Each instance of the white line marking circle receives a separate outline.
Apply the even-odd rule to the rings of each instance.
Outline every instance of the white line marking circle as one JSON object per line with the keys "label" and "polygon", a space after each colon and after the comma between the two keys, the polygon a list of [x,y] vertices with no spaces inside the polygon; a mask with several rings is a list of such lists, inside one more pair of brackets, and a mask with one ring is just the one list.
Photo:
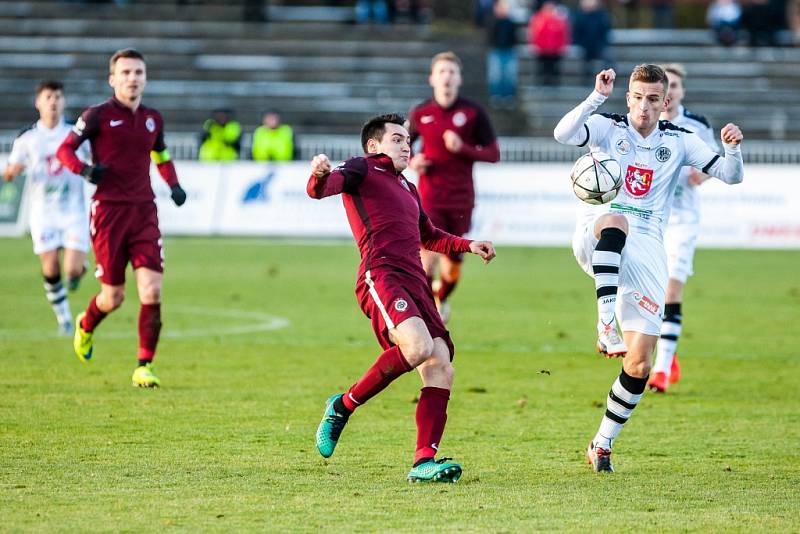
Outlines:
{"label": "white line marking circle", "polygon": [[[170,339],[201,338],[222,335],[236,335],[272,331],[288,327],[292,323],[285,318],[260,312],[232,309],[216,309],[189,307],[175,307],[169,306],[169,313],[175,312],[181,314],[218,318],[225,318],[246,320],[247,324],[238,324],[225,327],[214,328],[214,324],[206,327],[184,330],[165,329],[161,334],[161,338]],[[0,330],[0,338],[11,339],[35,339],[52,338],[65,339],[64,335],[60,337],[55,331],[57,326],[53,323],[51,332],[43,332],[39,330]],[[136,327],[132,327],[124,331],[116,330],[104,331],[101,324],[98,331],[99,338],[115,339],[134,338],[138,336]]]}

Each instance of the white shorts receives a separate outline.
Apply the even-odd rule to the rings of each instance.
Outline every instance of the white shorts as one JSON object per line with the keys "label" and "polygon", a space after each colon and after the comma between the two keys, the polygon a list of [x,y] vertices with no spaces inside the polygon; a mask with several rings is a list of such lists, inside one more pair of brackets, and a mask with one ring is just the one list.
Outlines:
{"label": "white shorts", "polygon": [[[657,239],[641,234],[633,233],[627,236],[625,247],[622,251],[616,309],[616,316],[622,331],[633,331],[656,336],[660,335],[667,280],[666,256],[663,244]],[[578,226],[573,236],[573,252],[578,263],[585,272],[593,277],[593,272],[591,258],[598,241],[594,235],[594,221],[584,226]]]}
{"label": "white shorts", "polygon": [[667,227],[664,238],[665,249],[666,249],[669,278],[677,280],[685,284],[689,276],[693,275],[693,257],[695,252],[699,231],[699,223],[670,223]]}
{"label": "white shorts", "polygon": [[90,243],[89,234],[89,223],[88,214],[82,211],[78,213],[68,214],[59,212],[46,217],[32,216],[30,220],[30,228],[33,245],[33,250],[36,255],[61,248],[77,250],[83,252],[88,252]]}

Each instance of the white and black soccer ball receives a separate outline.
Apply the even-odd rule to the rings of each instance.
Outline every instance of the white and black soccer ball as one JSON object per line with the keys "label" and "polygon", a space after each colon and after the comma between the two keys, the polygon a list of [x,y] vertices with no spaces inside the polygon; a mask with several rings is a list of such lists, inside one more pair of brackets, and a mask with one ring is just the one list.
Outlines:
{"label": "white and black soccer ball", "polygon": [[616,197],[622,184],[621,168],[618,162],[609,155],[599,151],[594,151],[580,157],[575,163],[570,174],[573,190],[579,199],[590,204],[596,205],[608,203]]}

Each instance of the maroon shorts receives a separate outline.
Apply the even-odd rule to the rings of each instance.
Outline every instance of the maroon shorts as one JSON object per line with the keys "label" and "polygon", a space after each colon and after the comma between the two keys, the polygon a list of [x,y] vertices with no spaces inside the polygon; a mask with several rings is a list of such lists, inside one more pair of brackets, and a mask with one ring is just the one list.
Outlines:
{"label": "maroon shorts", "polygon": [[[472,207],[466,208],[435,208],[425,209],[434,226],[451,234],[461,237],[468,233],[471,228]],[[451,253],[446,256],[455,262],[462,262],[464,257],[464,253]]]}
{"label": "maroon shorts", "polygon": [[433,294],[424,277],[416,276],[397,270],[385,267],[381,267],[366,272],[364,277],[359,280],[356,287],[356,293],[361,309],[372,322],[373,330],[379,343],[385,350],[395,345],[389,339],[389,330],[411,317],[420,317],[425,323],[432,338],[442,338],[448,346],[452,360],[454,353],[454,347],[449,333],[441,319],[435,305]]}
{"label": "maroon shorts", "polygon": [[113,285],[124,285],[126,265],[131,262],[134,269],[143,267],[159,272],[163,272],[163,253],[161,236],[158,224],[157,209],[154,202],[130,204],[95,200],[91,204],[90,232],[97,268],[95,276],[104,284]]}

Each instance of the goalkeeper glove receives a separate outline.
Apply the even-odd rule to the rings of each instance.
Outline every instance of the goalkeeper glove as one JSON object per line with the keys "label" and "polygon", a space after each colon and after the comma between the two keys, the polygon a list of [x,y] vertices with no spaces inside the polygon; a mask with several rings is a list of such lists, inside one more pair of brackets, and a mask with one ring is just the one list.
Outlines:
{"label": "goalkeeper glove", "polygon": [[185,202],[187,197],[186,193],[180,185],[176,185],[171,188],[171,197],[176,206],[182,206]]}
{"label": "goalkeeper glove", "polygon": [[80,174],[89,182],[96,185],[101,181],[103,176],[107,169],[107,167],[99,163],[94,165],[86,165],[81,169]]}

